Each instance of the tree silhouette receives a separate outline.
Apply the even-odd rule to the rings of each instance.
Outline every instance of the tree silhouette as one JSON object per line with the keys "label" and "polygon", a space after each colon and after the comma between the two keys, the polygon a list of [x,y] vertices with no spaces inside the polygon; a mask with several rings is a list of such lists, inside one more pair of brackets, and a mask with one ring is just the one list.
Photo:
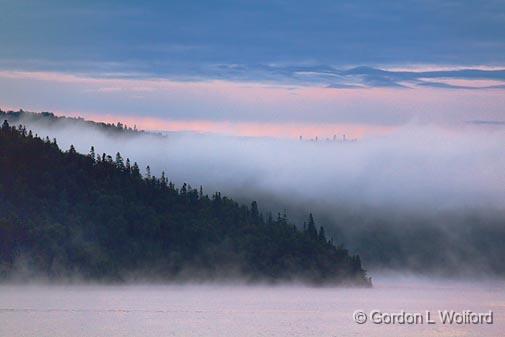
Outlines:
{"label": "tree silhouette", "polygon": [[312,213],[310,213],[309,216],[309,220],[307,226],[307,233],[310,238],[314,240],[316,240],[318,236],[314,220]]}
{"label": "tree silhouette", "polygon": [[124,170],[125,168],[123,159],[120,153],[118,151],[116,154],[115,162],[116,168],[117,166],[120,170]]}
{"label": "tree silhouette", "polygon": [[94,161],[95,161],[96,153],[95,155],[95,150],[94,146],[91,146],[89,154],[89,157]]}

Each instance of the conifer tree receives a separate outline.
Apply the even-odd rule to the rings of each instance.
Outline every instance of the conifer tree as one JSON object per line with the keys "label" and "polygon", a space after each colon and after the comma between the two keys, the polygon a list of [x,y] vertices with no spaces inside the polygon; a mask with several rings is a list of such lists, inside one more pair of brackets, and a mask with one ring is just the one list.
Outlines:
{"label": "conifer tree", "polygon": [[71,144],[68,152],[68,153],[72,155],[75,155],[77,153],[74,146],[72,145]]}
{"label": "conifer tree", "polygon": [[163,170],[161,175],[160,182],[160,183],[162,187],[166,187],[167,185],[167,180],[165,174],[165,173]]}
{"label": "conifer tree", "polygon": [[132,173],[133,177],[138,178],[140,178],[141,177],[140,172],[140,170],[138,165],[135,161],[132,168]]}
{"label": "conifer tree", "polygon": [[94,161],[95,161],[95,157],[96,157],[95,153],[95,149],[94,146],[91,146],[89,154],[89,157]]}
{"label": "conifer tree", "polygon": [[122,170],[124,170],[124,162],[122,157],[120,153],[118,151],[116,154],[115,163],[116,167],[117,167]]}
{"label": "conifer tree", "polygon": [[312,213],[310,213],[309,216],[309,221],[307,225],[307,232],[310,238],[316,240],[318,235],[316,229],[315,224]]}

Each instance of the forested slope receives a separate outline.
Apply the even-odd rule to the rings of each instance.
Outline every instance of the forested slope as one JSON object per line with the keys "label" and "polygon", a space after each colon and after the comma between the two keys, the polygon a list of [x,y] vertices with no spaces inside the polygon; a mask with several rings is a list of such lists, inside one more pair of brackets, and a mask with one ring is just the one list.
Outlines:
{"label": "forested slope", "polygon": [[311,214],[303,230],[299,230],[282,215],[263,215],[254,201],[250,207],[241,205],[217,192],[210,197],[186,184],[177,189],[163,174],[160,178],[151,176],[148,169],[143,176],[137,165],[117,154],[113,157],[103,154],[97,156],[92,148],[89,155],[78,154],[72,146],[66,153],[60,150],[55,140],[43,140],[21,127],[11,127],[4,121],[0,134],[0,273],[3,278],[10,277],[21,269],[53,278],[76,276],[86,279],[109,280],[126,280],[131,277],[149,280],[211,279],[282,280],[300,280],[319,283],[324,282],[369,285],[369,280],[362,268],[359,256],[351,256],[343,247],[337,247],[326,239],[323,228],[317,229]]}

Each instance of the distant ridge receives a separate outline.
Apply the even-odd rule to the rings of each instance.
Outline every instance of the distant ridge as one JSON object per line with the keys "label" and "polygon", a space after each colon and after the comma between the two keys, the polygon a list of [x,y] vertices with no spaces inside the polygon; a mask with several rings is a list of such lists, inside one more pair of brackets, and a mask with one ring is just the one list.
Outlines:
{"label": "distant ridge", "polygon": [[139,129],[135,126],[129,126],[120,122],[114,123],[97,122],[79,117],[58,116],[51,112],[31,112],[21,109],[17,111],[5,111],[0,109],[0,121],[7,120],[12,125],[27,124],[27,122],[37,122],[49,126],[56,123],[66,123],[78,126],[91,126],[102,130],[111,132],[117,135],[135,135],[146,134],[159,136],[163,136],[163,134],[158,132],[147,131]]}

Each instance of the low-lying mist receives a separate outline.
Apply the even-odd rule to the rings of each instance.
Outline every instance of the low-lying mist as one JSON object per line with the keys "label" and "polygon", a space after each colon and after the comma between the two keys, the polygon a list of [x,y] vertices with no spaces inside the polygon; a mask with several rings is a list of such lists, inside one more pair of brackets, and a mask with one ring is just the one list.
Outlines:
{"label": "low-lying mist", "polygon": [[505,134],[503,129],[463,125],[452,128],[426,125],[408,124],[382,136],[366,137],[356,142],[286,140],[259,138],[240,138],[206,134],[170,133],[163,136],[144,134],[117,137],[98,128],[62,120],[46,123],[24,120],[23,124],[40,136],[56,138],[60,147],[66,151],[72,143],[80,153],[88,153],[92,145],[98,155],[104,152],[113,156],[119,151],[123,157],[137,162],[143,171],[149,164],[152,174],[158,176],[164,171],[169,179],[178,185],[186,182],[196,188],[202,185],[206,193],[220,191],[243,202],[257,200],[262,211],[282,212],[285,208],[290,219],[300,224],[311,211],[319,225],[323,225],[336,241],[361,254],[366,267],[409,269],[447,274],[458,273],[505,272],[503,241],[505,237]]}
{"label": "low-lying mist", "polygon": [[[150,337],[173,336],[230,336],[253,337],[261,335],[274,336],[302,335],[306,337],[333,336],[377,336],[381,337],[398,336],[410,337],[431,336],[503,336],[505,307],[505,290],[502,283],[493,281],[479,282],[435,280],[393,275],[395,277],[379,277],[373,289],[364,288],[314,287],[295,284],[263,285],[221,284],[142,284],[114,285],[80,284],[58,286],[53,283],[20,286],[16,284],[0,285],[2,297],[2,313],[0,319],[3,335],[16,337],[25,336],[51,336],[56,337],[81,336],[84,326],[88,337],[111,336],[141,336]],[[387,313],[409,312],[424,313],[429,310],[437,325],[425,324],[374,324],[368,321],[364,324],[355,324],[352,313],[360,309],[368,315],[372,310]],[[494,311],[494,324],[470,324],[460,325],[439,323],[438,310],[445,310],[483,312]]]}

